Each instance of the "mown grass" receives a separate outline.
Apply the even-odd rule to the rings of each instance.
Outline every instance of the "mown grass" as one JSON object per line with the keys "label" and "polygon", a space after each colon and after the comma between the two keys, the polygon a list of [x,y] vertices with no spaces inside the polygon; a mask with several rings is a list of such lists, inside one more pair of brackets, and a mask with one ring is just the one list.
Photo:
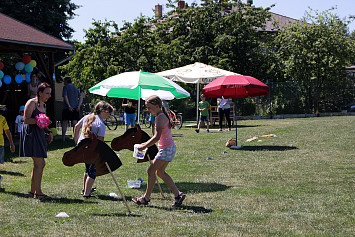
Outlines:
{"label": "mown grass", "polygon": [[[298,119],[238,121],[238,140],[242,141],[258,135],[258,140],[248,143],[244,142],[243,150],[230,150],[224,146],[228,139],[235,137],[235,130],[219,132],[213,129],[208,135],[203,129],[198,135],[191,127],[172,131],[178,149],[176,157],[167,170],[179,187],[187,196],[183,206],[179,208],[170,208],[174,198],[164,183],[162,187],[168,199],[162,199],[157,186],[154,191],[150,205],[146,207],[136,206],[129,202],[133,215],[129,214],[110,175],[98,177],[95,183],[99,199],[83,201],[80,194],[82,187],[83,163],[68,168],[61,163],[62,154],[73,146],[72,139],[64,144],[58,141],[49,146],[50,151],[45,170],[42,184],[44,192],[52,196],[53,201],[43,202],[26,197],[30,187],[31,158],[12,157],[10,162],[5,162],[0,171],[4,178],[2,185],[5,189],[0,194],[0,236],[144,236],[290,236],[353,236],[355,232],[354,207],[355,167],[354,157],[355,153],[354,139],[355,117],[329,117]],[[113,172],[128,201],[134,196],[143,194],[145,186],[140,189],[128,189],[126,181],[136,179],[136,164],[131,151],[120,151],[120,157],[124,166]],[[123,134],[123,127],[115,131],[108,131],[106,138],[108,145],[114,137]],[[146,170],[149,164],[139,164],[139,176],[147,179]],[[59,212],[66,212],[70,218],[55,218]],[[261,138],[261,135],[273,133],[278,137]],[[113,191],[120,197],[114,198],[106,196]]]}

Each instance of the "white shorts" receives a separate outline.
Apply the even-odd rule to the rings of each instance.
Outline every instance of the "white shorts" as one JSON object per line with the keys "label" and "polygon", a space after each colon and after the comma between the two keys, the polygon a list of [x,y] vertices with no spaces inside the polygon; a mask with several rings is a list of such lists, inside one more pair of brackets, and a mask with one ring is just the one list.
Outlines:
{"label": "white shorts", "polygon": [[174,144],[173,146],[166,148],[159,149],[159,150],[156,156],[155,155],[155,159],[162,160],[169,162],[171,162],[173,159],[176,153],[176,145]]}

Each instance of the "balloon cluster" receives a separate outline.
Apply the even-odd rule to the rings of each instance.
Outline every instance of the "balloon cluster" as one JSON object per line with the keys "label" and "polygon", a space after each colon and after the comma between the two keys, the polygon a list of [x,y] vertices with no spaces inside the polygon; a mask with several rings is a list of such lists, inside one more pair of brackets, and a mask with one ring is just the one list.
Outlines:
{"label": "balloon cluster", "polygon": [[[22,59],[22,63],[21,61],[16,63],[15,66],[16,70],[21,71],[21,73],[25,74],[25,76],[24,78],[21,74],[17,74],[15,77],[15,81],[20,84],[25,79],[27,83],[31,82],[31,77],[30,79],[31,73],[36,66],[37,64],[38,63],[34,60],[32,60],[30,55],[24,55]],[[4,63],[0,61],[0,88],[2,85],[2,79],[5,84],[10,84],[12,79],[11,80],[11,76],[7,75],[5,75],[3,71],[2,71],[4,67]]]}
{"label": "balloon cluster", "polygon": [[49,117],[44,114],[39,114],[35,116],[37,122],[37,126],[42,129],[49,126],[50,122]]}

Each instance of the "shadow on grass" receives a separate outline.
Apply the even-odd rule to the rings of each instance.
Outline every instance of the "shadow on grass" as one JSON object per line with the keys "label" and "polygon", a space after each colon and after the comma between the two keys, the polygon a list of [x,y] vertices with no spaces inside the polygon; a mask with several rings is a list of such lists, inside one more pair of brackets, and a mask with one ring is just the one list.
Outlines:
{"label": "shadow on grass", "polygon": [[17,172],[7,171],[2,170],[1,169],[0,174],[8,175],[17,176],[26,176],[24,174]]}
{"label": "shadow on grass", "polygon": [[[225,185],[217,183],[204,183],[184,182],[176,182],[177,187],[185,193],[190,193],[188,192],[194,193],[213,192],[224,191],[230,188],[230,186]],[[163,183],[162,187],[165,186],[165,190],[171,190],[164,184]]]}
{"label": "shadow on grass", "polygon": [[207,209],[203,207],[199,206],[188,206],[182,205],[178,207],[165,207],[150,205],[147,206],[147,207],[159,209],[169,211],[183,210],[192,211],[195,213],[210,213],[214,211],[211,209]]}
{"label": "shadow on grass", "polygon": [[[81,199],[73,199],[65,198],[51,197],[51,199],[41,201],[44,202],[50,202],[66,204],[74,204],[72,203],[80,204],[84,203],[87,204],[89,203],[96,204],[99,202],[95,202],[89,201],[91,202],[87,202]],[[3,187],[0,191],[6,194],[8,194],[12,195],[22,198],[34,199],[29,197],[28,193],[12,192],[7,192]]]}
{"label": "shadow on grass", "polygon": [[24,164],[29,162],[24,160],[12,161],[13,160],[9,161],[14,164]]}
{"label": "shadow on grass", "polygon": [[142,215],[135,214],[133,213],[129,214],[128,212],[128,214],[122,213],[112,213],[108,214],[91,214],[94,216],[109,217],[141,217]]}
{"label": "shadow on grass", "polygon": [[243,146],[241,150],[250,151],[280,151],[291,150],[298,149],[297,147],[289,146]]}

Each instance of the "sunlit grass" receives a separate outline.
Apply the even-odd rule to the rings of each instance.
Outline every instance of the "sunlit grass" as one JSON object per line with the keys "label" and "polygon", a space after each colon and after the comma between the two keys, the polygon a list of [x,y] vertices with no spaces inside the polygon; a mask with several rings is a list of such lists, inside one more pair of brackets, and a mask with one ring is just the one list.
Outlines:
{"label": "sunlit grass", "polygon": [[[133,215],[129,214],[110,175],[98,177],[95,183],[99,199],[82,201],[81,193],[84,164],[67,167],[61,163],[62,154],[73,146],[73,141],[68,139],[64,144],[59,140],[51,144],[43,179],[43,191],[53,197],[53,201],[43,202],[26,197],[30,188],[31,158],[12,157],[10,162],[0,165],[0,172],[4,177],[2,185],[5,189],[0,194],[0,236],[98,236],[226,236],[299,235],[352,236],[355,231],[354,222],[355,152],[354,139],[355,117],[322,117],[320,118],[238,121],[238,141],[244,145],[243,150],[231,150],[225,147],[226,140],[236,137],[235,130],[219,132],[214,130],[207,134],[203,129],[198,135],[193,128],[184,128],[172,131],[178,148],[176,157],[167,170],[181,190],[188,195],[182,208],[172,208],[173,196],[167,186],[161,182],[163,190],[168,199],[162,199],[159,190],[155,187],[150,205],[146,207],[136,206],[129,202]],[[134,196],[143,194],[145,186],[140,189],[129,189],[126,181],[136,179],[136,164],[131,151],[119,151],[123,166],[113,173],[128,201]],[[114,131],[107,131],[105,140],[109,143],[115,137],[123,134],[123,126]],[[149,164],[139,164],[139,177],[147,178],[146,170]],[[59,212],[66,212],[70,218],[55,218]],[[106,196],[111,192],[115,192],[120,198],[113,198]],[[246,140],[255,136],[259,138],[247,144]],[[260,137],[266,134],[276,134],[276,137]]]}

